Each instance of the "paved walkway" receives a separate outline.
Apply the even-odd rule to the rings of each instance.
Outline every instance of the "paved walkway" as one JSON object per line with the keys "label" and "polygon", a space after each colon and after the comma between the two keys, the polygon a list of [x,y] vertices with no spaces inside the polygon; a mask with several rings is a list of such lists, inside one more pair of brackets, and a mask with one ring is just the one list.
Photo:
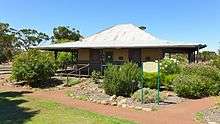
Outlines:
{"label": "paved walkway", "polygon": [[[98,113],[105,115],[112,116],[129,120],[139,123],[144,124],[195,124],[194,118],[194,114],[197,112],[209,107],[213,106],[215,103],[214,97],[205,98],[196,100],[189,101],[174,105],[171,106],[166,108],[163,108],[157,111],[148,112],[133,110],[111,106],[98,104],[85,101],[76,100],[69,97],[65,95],[66,90],[61,90],[59,91],[37,91],[26,95],[30,96],[43,99],[47,99],[52,100],[70,107],[73,107],[82,109]],[[1,91],[2,90],[13,91],[21,91],[24,89],[14,88],[7,88],[0,86]]]}

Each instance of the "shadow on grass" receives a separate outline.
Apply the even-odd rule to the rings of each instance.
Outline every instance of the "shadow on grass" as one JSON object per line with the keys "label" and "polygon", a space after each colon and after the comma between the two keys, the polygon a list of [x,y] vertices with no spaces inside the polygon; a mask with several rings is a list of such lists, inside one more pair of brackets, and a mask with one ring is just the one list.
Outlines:
{"label": "shadow on grass", "polygon": [[32,117],[39,113],[37,112],[39,111],[34,111],[29,108],[18,106],[24,103],[29,102],[27,100],[23,99],[22,95],[25,94],[30,93],[32,92],[28,92],[24,91],[22,92],[0,92],[0,123],[3,124],[22,124],[24,123]]}
{"label": "shadow on grass", "polygon": [[[52,88],[60,85],[63,84],[63,80],[55,78],[51,78],[51,79],[45,82],[40,82],[40,81],[36,83],[30,84],[29,83],[30,87],[35,88],[39,88],[43,89]],[[24,81],[22,82],[17,83],[14,85],[23,86],[24,86],[28,84],[28,83]]]}
{"label": "shadow on grass", "polygon": [[45,82],[41,82],[29,85],[34,88],[39,88],[43,89],[52,88],[57,86],[63,84],[63,81],[59,79],[55,78],[51,78],[51,79]]}

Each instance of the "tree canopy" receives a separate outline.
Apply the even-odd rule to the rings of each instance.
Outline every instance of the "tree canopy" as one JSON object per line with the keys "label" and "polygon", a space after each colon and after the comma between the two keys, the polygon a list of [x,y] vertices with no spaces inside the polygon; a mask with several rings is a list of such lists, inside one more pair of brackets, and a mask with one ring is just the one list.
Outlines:
{"label": "tree canopy", "polygon": [[13,42],[15,42],[16,38],[15,39],[14,32],[15,30],[9,27],[11,26],[7,23],[1,23],[0,21],[0,63],[8,60],[12,58],[13,50],[14,49],[13,46]]}
{"label": "tree canopy", "polygon": [[53,35],[52,40],[53,38],[52,42],[54,43],[58,43],[72,41],[76,41],[81,40],[79,39],[83,36],[81,36],[79,30],[74,29],[76,28],[71,28],[68,26],[57,26],[59,27],[55,27],[53,30]]}
{"label": "tree canopy", "polygon": [[15,46],[20,49],[23,49],[28,50],[30,46],[35,46],[39,45],[42,41],[46,40],[46,41],[50,39],[48,35],[44,33],[40,32],[36,31],[38,30],[32,29],[22,29],[20,30],[16,33],[17,39],[16,43],[15,41]]}

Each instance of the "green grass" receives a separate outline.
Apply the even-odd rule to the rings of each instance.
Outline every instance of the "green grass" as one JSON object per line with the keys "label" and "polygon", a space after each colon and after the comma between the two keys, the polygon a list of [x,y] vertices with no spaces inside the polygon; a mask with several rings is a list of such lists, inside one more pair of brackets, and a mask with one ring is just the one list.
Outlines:
{"label": "green grass", "polygon": [[[79,81],[81,80],[74,78],[69,78],[68,81],[67,86],[73,86],[81,82]],[[67,80],[64,81],[67,82]]]}
{"label": "green grass", "polygon": [[127,121],[105,116],[90,112],[74,108],[70,108],[54,102],[46,100],[42,100],[25,96],[24,98],[23,94],[26,92],[0,92],[0,124],[132,124],[132,122]]}
{"label": "green grass", "polygon": [[195,118],[197,122],[202,123],[204,122],[204,113],[202,112],[197,112]]}

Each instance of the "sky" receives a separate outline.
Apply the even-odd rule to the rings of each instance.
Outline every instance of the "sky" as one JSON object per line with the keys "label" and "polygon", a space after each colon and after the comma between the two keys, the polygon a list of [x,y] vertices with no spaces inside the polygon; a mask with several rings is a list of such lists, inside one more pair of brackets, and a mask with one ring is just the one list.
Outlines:
{"label": "sky", "polygon": [[88,36],[107,28],[117,24],[132,23],[139,26],[145,26],[147,27],[146,31],[161,39],[179,42],[189,42],[204,43],[208,45],[207,50],[216,51],[220,48],[220,0],[0,0],[0,22],[9,23],[13,27],[17,29],[26,28],[33,28],[52,36],[52,29],[57,26],[70,26],[79,30],[83,36]]}

